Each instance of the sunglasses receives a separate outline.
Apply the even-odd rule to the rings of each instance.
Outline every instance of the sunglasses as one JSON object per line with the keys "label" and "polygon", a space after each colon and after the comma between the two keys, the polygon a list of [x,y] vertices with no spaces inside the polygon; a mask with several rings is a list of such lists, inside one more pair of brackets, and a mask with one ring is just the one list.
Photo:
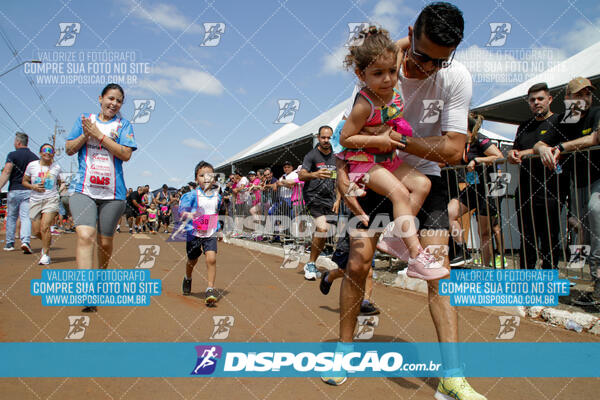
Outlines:
{"label": "sunglasses", "polygon": [[412,35],[411,46],[411,52],[414,59],[420,64],[424,64],[430,62],[437,68],[446,68],[450,66],[453,60],[454,56],[456,52],[456,48],[448,58],[433,58],[426,54],[416,51],[415,48],[414,31]]}
{"label": "sunglasses", "polygon": [[54,150],[50,147],[46,147],[41,150],[41,153],[46,153],[51,155],[54,154]]}

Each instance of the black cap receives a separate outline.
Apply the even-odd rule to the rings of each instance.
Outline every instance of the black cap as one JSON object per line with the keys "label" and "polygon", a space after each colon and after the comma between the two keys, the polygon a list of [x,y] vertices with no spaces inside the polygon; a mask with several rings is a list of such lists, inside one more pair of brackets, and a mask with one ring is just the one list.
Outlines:
{"label": "black cap", "polygon": [[286,161],[283,163],[283,166],[289,165],[292,166],[294,165],[291,163],[292,162]]}

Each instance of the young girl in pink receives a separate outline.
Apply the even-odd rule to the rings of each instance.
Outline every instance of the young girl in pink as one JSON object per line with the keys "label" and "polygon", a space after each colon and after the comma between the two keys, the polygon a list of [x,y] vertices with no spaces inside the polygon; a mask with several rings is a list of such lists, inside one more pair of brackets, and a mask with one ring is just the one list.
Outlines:
{"label": "young girl in pink", "polygon": [[394,225],[393,233],[397,237],[401,237],[409,253],[407,276],[429,280],[440,279],[449,273],[433,256],[422,249],[418,237],[414,218],[429,193],[431,183],[427,177],[399,158],[396,149],[402,143],[394,141],[388,134],[361,134],[364,126],[392,125],[394,131],[405,136],[412,136],[412,128],[403,117],[404,101],[398,87],[398,50],[386,30],[372,26],[361,33],[362,44],[350,47],[350,51],[345,60],[346,67],[353,68],[357,76],[364,85],[356,97],[352,110],[342,129],[339,143],[347,149],[337,156],[348,161],[350,182],[359,183],[387,198],[393,203]]}

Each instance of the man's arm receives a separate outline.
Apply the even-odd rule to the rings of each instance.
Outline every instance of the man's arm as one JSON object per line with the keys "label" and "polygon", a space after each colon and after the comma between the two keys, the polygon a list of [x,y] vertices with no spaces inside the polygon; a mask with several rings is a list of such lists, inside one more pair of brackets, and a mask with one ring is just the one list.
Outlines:
{"label": "man's arm", "polygon": [[6,162],[4,169],[3,168],[2,173],[0,176],[0,190],[3,188],[6,183],[10,179],[10,175],[12,171],[13,165],[14,164],[10,162]]}
{"label": "man's arm", "polygon": [[[406,137],[407,141],[406,146],[403,150],[409,153],[430,161],[441,162],[453,165],[461,163],[462,155],[466,140],[466,135],[461,133],[453,132],[442,132],[442,136],[435,136],[422,138],[410,137]],[[391,135],[394,140],[399,142],[402,136],[393,130]]]}
{"label": "man's arm", "polygon": [[[561,153],[561,150],[556,147],[552,147],[542,141],[538,141],[534,146],[533,150],[535,154],[539,154],[543,164],[550,169],[554,169]],[[579,150],[600,144],[600,134],[598,130],[589,135],[585,136],[566,142],[561,143],[565,152]]]}

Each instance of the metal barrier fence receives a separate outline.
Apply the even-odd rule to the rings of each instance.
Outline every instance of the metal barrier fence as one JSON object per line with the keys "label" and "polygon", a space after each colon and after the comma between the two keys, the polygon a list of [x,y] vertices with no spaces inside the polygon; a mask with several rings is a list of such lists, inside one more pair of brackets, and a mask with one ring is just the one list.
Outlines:
{"label": "metal barrier fence", "polygon": [[[449,256],[455,265],[482,268],[535,268],[540,262],[542,268],[565,267],[584,275],[584,267],[594,248],[598,253],[599,236],[598,215],[600,207],[600,181],[593,182],[592,177],[597,176],[592,162],[594,151],[599,152],[600,146],[571,153],[564,153],[556,171],[543,167],[538,156],[523,158],[521,165],[509,164],[506,159],[498,160],[492,164],[476,166],[475,171],[467,171],[466,166],[443,167],[442,175],[448,186],[448,195],[451,241]],[[230,217],[224,228],[226,234],[250,239],[289,242],[310,246],[314,225],[303,199],[301,185],[292,188],[280,187],[276,190],[255,191],[232,194],[228,212]],[[329,228],[333,230],[327,237],[326,246],[335,246],[337,236],[344,231],[344,218],[337,217],[340,223]],[[460,261],[461,248],[466,256]],[[600,261],[596,253],[595,263]]]}
{"label": "metal barrier fence", "polygon": [[[544,167],[538,155],[523,158],[521,165],[509,164],[505,158],[486,166],[477,166],[475,171],[469,171],[463,166],[444,168],[443,173],[449,188],[449,212],[453,245],[450,249],[450,259],[461,253],[459,246],[462,242],[468,250],[462,260],[476,267],[517,268],[564,268],[579,272],[579,277],[583,278],[585,265],[591,256],[594,264],[600,260],[591,250],[599,251],[598,242],[600,235],[598,222],[600,209],[600,181],[593,182],[593,177],[598,175],[597,167],[591,161],[600,148],[596,147],[569,153],[563,153],[555,171]],[[456,257],[456,264],[461,263],[460,259]]]}

